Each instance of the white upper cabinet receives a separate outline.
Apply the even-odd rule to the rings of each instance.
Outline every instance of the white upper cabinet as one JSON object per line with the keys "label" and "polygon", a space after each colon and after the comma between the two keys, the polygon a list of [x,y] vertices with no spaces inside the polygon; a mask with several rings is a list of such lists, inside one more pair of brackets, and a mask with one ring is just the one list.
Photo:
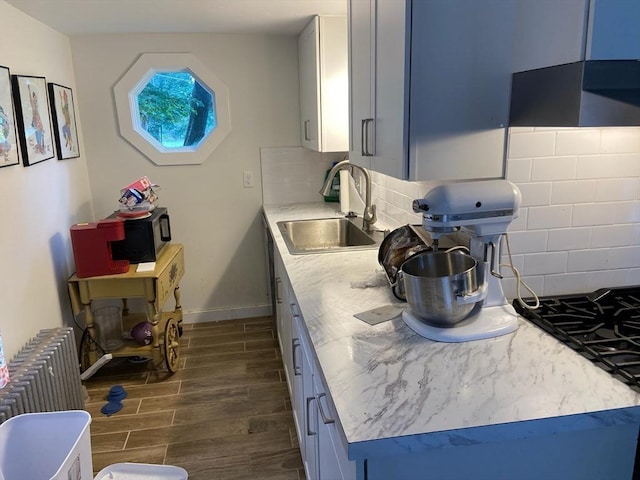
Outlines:
{"label": "white upper cabinet", "polygon": [[568,0],[561,2],[541,2],[533,0],[349,0],[351,124],[350,159],[356,163],[391,176],[407,180],[463,180],[503,177],[506,130],[509,114],[511,75],[516,71],[531,68],[537,62],[576,61],[582,52],[587,0]]}
{"label": "white upper cabinet", "polygon": [[640,0],[590,0],[588,38],[586,60],[631,60],[640,59]]}
{"label": "white upper cabinet", "polygon": [[350,0],[348,16],[349,26],[349,70],[350,130],[349,158],[351,162],[363,166],[370,167],[369,157],[374,154],[375,142],[375,132],[373,126],[374,108],[375,76],[374,67],[375,41],[373,37],[375,33],[374,22],[375,3],[370,0]]}
{"label": "white upper cabinet", "polygon": [[347,41],[347,18],[337,16],[316,16],[303,31],[298,38],[301,127],[301,141],[303,146],[316,151],[325,152],[348,152],[349,135]]}

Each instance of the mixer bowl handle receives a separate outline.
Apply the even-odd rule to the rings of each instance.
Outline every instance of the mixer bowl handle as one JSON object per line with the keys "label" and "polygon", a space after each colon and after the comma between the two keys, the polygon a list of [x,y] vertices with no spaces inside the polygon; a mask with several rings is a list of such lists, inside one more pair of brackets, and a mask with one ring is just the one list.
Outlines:
{"label": "mixer bowl handle", "polygon": [[485,299],[487,294],[487,283],[483,282],[479,288],[472,292],[466,295],[457,295],[456,300],[458,304],[463,304],[476,303],[480,301]]}

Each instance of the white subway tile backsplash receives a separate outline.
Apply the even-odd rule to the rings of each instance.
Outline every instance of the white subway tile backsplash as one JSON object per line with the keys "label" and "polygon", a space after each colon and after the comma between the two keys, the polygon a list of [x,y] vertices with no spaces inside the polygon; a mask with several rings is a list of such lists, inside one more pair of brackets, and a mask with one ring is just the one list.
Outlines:
{"label": "white subway tile backsplash", "polygon": [[436,182],[407,182],[406,193],[415,198],[422,198],[431,188],[437,184]]}
{"label": "white subway tile backsplash", "polygon": [[636,177],[640,176],[640,152],[631,153],[621,154],[619,160],[622,171],[620,175],[622,177]]}
{"label": "white subway tile backsplash", "polygon": [[564,295],[588,292],[591,291],[589,287],[589,280],[588,276],[581,273],[565,273],[561,274],[549,275],[545,276],[543,295]]}
{"label": "white subway tile backsplash", "polygon": [[592,230],[591,241],[588,247],[595,248],[627,246],[640,245],[640,224],[627,224],[625,225],[612,225],[601,227],[594,227]]}
{"label": "white subway tile backsplash", "polygon": [[548,238],[548,233],[545,229],[540,231],[534,231],[512,232],[508,233],[510,244],[512,254],[525,254],[541,252],[545,252]]}
{"label": "white subway tile backsplash", "polygon": [[525,256],[524,267],[522,274],[526,276],[529,275],[544,275],[560,273],[565,273],[567,270],[567,252],[547,252],[543,253],[533,253]]}
{"label": "white subway tile backsplash", "polygon": [[562,181],[553,183],[551,198],[551,203],[555,205],[562,204],[571,204],[593,202],[596,200],[596,180],[578,180],[576,181]]}
{"label": "white subway tile backsplash", "polygon": [[522,197],[522,207],[548,205],[551,203],[551,191],[552,185],[549,181],[545,183],[527,183],[520,185],[519,189],[520,189]]}
{"label": "white subway tile backsplash", "polygon": [[[509,260],[506,254],[507,250],[503,243],[502,257],[501,255],[501,266],[500,273],[506,278],[511,278],[515,277],[515,273],[513,271],[509,266]],[[521,275],[524,269],[524,265],[525,255],[512,255],[513,266]]]}
{"label": "white subway tile backsplash", "polygon": [[605,204],[610,207],[609,212],[613,214],[613,223],[640,223],[640,201],[629,201],[627,202],[620,202],[609,204]]}
{"label": "white subway tile backsplash", "polygon": [[640,176],[640,153],[627,153],[625,154],[605,154],[581,156],[578,157],[576,178],[583,179],[592,178],[596,179],[607,178],[623,178],[636,177]]}
{"label": "white subway tile backsplash", "polygon": [[532,230],[556,228],[562,228],[571,226],[572,211],[573,205],[552,205],[554,206],[530,207],[529,210],[527,228]]}
{"label": "white subway tile backsplash", "polygon": [[509,136],[508,147],[508,157],[512,159],[532,157],[546,157],[554,155],[556,135],[556,131],[529,131],[531,132],[513,133]]}
{"label": "white subway tile backsplash", "polygon": [[601,270],[610,268],[608,264],[608,249],[593,249],[589,250],[581,250],[569,252],[568,263],[568,270],[571,272],[584,272],[594,270]]}
{"label": "white subway tile backsplash", "polygon": [[614,179],[605,179],[597,180],[596,185],[596,191],[595,200],[599,202],[607,202],[631,200],[638,199],[640,188],[639,178],[618,178]]}
{"label": "white subway tile backsplash", "polygon": [[568,271],[581,272],[600,270],[620,269],[629,268],[636,268],[640,267],[640,246],[632,246],[630,247],[623,247],[583,250],[569,252]]}
{"label": "white subway tile backsplash", "polygon": [[512,221],[508,228],[508,232],[525,231],[527,223],[528,215],[528,210],[525,206],[525,208],[520,208],[518,216],[515,220]]}
{"label": "white subway tile backsplash", "polygon": [[581,128],[573,130],[558,130],[556,144],[554,155],[558,156],[567,155],[575,155],[596,154],[600,152],[601,134],[601,129],[595,129]]}
{"label": "white subway tile backsplash", "polygon": [[551,157],[545,157],[533,159],[532,164],[531,177],[531,181],[547,181],[572,180],[576,178],[577,156],[564,156],[560,157],[555,156]]}
{"label": "white subway tile backsplash", "polygon": [[611,260],[611,268],[615,269],[632,268],[640,268],[640,245],[635,245],[626,247],[614,248],[608,249],[612,251]]}
{"label": "white subway tile backsplash", "polygon": [[[640,127],[594,129],[519,127],[509,129],[508,152],[505,178],[517,184],[524,197],[518,216],[509,227],[509,237],[515,266],[522,272],[524,280],[540,295],[553,295],[588,292],[598,288],[640,284]],[[331,161],[340,160],[342,153],[335,158],[298,147],[262,150],[264,202],[281,203],[318,200],[316,192]],[[373,201],[378,207],[379,226],[393,229],[405,224],[421,224],[422,216],[412,212],[411,203],[440,182],[408,182],[372,172]],[[512,273],[503,267],[503,288],[508,299],[516,297],[516,283]],[[501,263],[507,263],[506,246],[503,242]],[[532,296],[522,287],[522,296]]]}
{"label": "white subway tile backsplash", "polygon": [[508,162],[506,172],[506,179],[512,182],[522,184],[530,181],[532,174],[532,160],[527,158],[528,159],[515,159]]}
{"label": "white subway tile backsplash", "polygon": [[634,223],[640,222],[640,201],[629,201],[627,202],[615,202],[574,205],[573,225],[576,226],[621,224]]}
{"label": "white subway tile backsplash", "polygon": [[585,275],[588,279],[588,287],[585,291],[593,291],[600,288],[608,287],[631,286],[640,285],[640,268],[627,268],[629,269],[611,270],[602,270],[590,272],[589,275]]}
{"label": "white subway tile backsplash", "polygon": [[640,151],[640,128],[634,127],[625,127],[621,128],[610,128],[602,129],[601,138],[601,153],[631,153]]}
{"label": "white subway tile backsplash", "polygon": [[[539,297],[544,291],[544,286],[545,276],[525,276],[521,278]],[[509,299],[513,299],[517,297],[517,281],[513,278],[506,278],[502,281],[502,285],[505,296]],[[532,294],[522,285],[520,285],[520,295],[523,299],[532,297]]]}
{"label": "white subway tile backsplash", "polygon": [[301,147],[279,147],[275,148],[262,148],[260,152],[263,195],[263,203],[287,203],[310,202],[322,200],[319,190],[322,186],[326,172],[333,162],[341,160],[344,155],[343,153],[331,153],[323,154]]}
{"label": "white subway tile backsplash", "polygon": [[547,251],[566,251],[580,249],[585,249],[590,247],[591,239],[591,228],[565,228],[561,229],[553,229],[548,232],[548,236]]}
{"label": "white subway tile backsplash", "polygon": [[572,225],[575,227],[603,225],[609,225],[613,223],[614,216],[616,215],[616,204],[610,204],[588,203],[586,204],[579,204],[573,205],[573,212]]}

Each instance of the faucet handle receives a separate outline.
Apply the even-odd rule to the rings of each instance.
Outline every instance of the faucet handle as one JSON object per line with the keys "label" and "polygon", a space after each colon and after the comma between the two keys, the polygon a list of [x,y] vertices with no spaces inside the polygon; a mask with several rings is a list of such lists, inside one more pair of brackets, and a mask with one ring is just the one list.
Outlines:
{"label": "faucet handle", "polygon": [[377,221],[376,210],[376,205],[372,204],[369,208],[364,210],[363,218],[365,230],[371,230],[373,224]]}

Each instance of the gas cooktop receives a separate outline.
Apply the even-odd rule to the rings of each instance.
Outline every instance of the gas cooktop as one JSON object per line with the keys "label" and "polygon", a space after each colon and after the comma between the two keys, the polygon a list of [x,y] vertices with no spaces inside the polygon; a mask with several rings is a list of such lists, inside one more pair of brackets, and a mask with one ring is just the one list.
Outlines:
{"label": "gas cooktop", "polygon": [[[513,300],[513,306],[519,314],[563,342],[588,359],[637,391],[640,391],[640,286],[602,289],[589,294],[541,297],[539,309],[529,310],[521,306],[517,300]],[[524,299],[527,303],[533,305],[532,299]]]}

